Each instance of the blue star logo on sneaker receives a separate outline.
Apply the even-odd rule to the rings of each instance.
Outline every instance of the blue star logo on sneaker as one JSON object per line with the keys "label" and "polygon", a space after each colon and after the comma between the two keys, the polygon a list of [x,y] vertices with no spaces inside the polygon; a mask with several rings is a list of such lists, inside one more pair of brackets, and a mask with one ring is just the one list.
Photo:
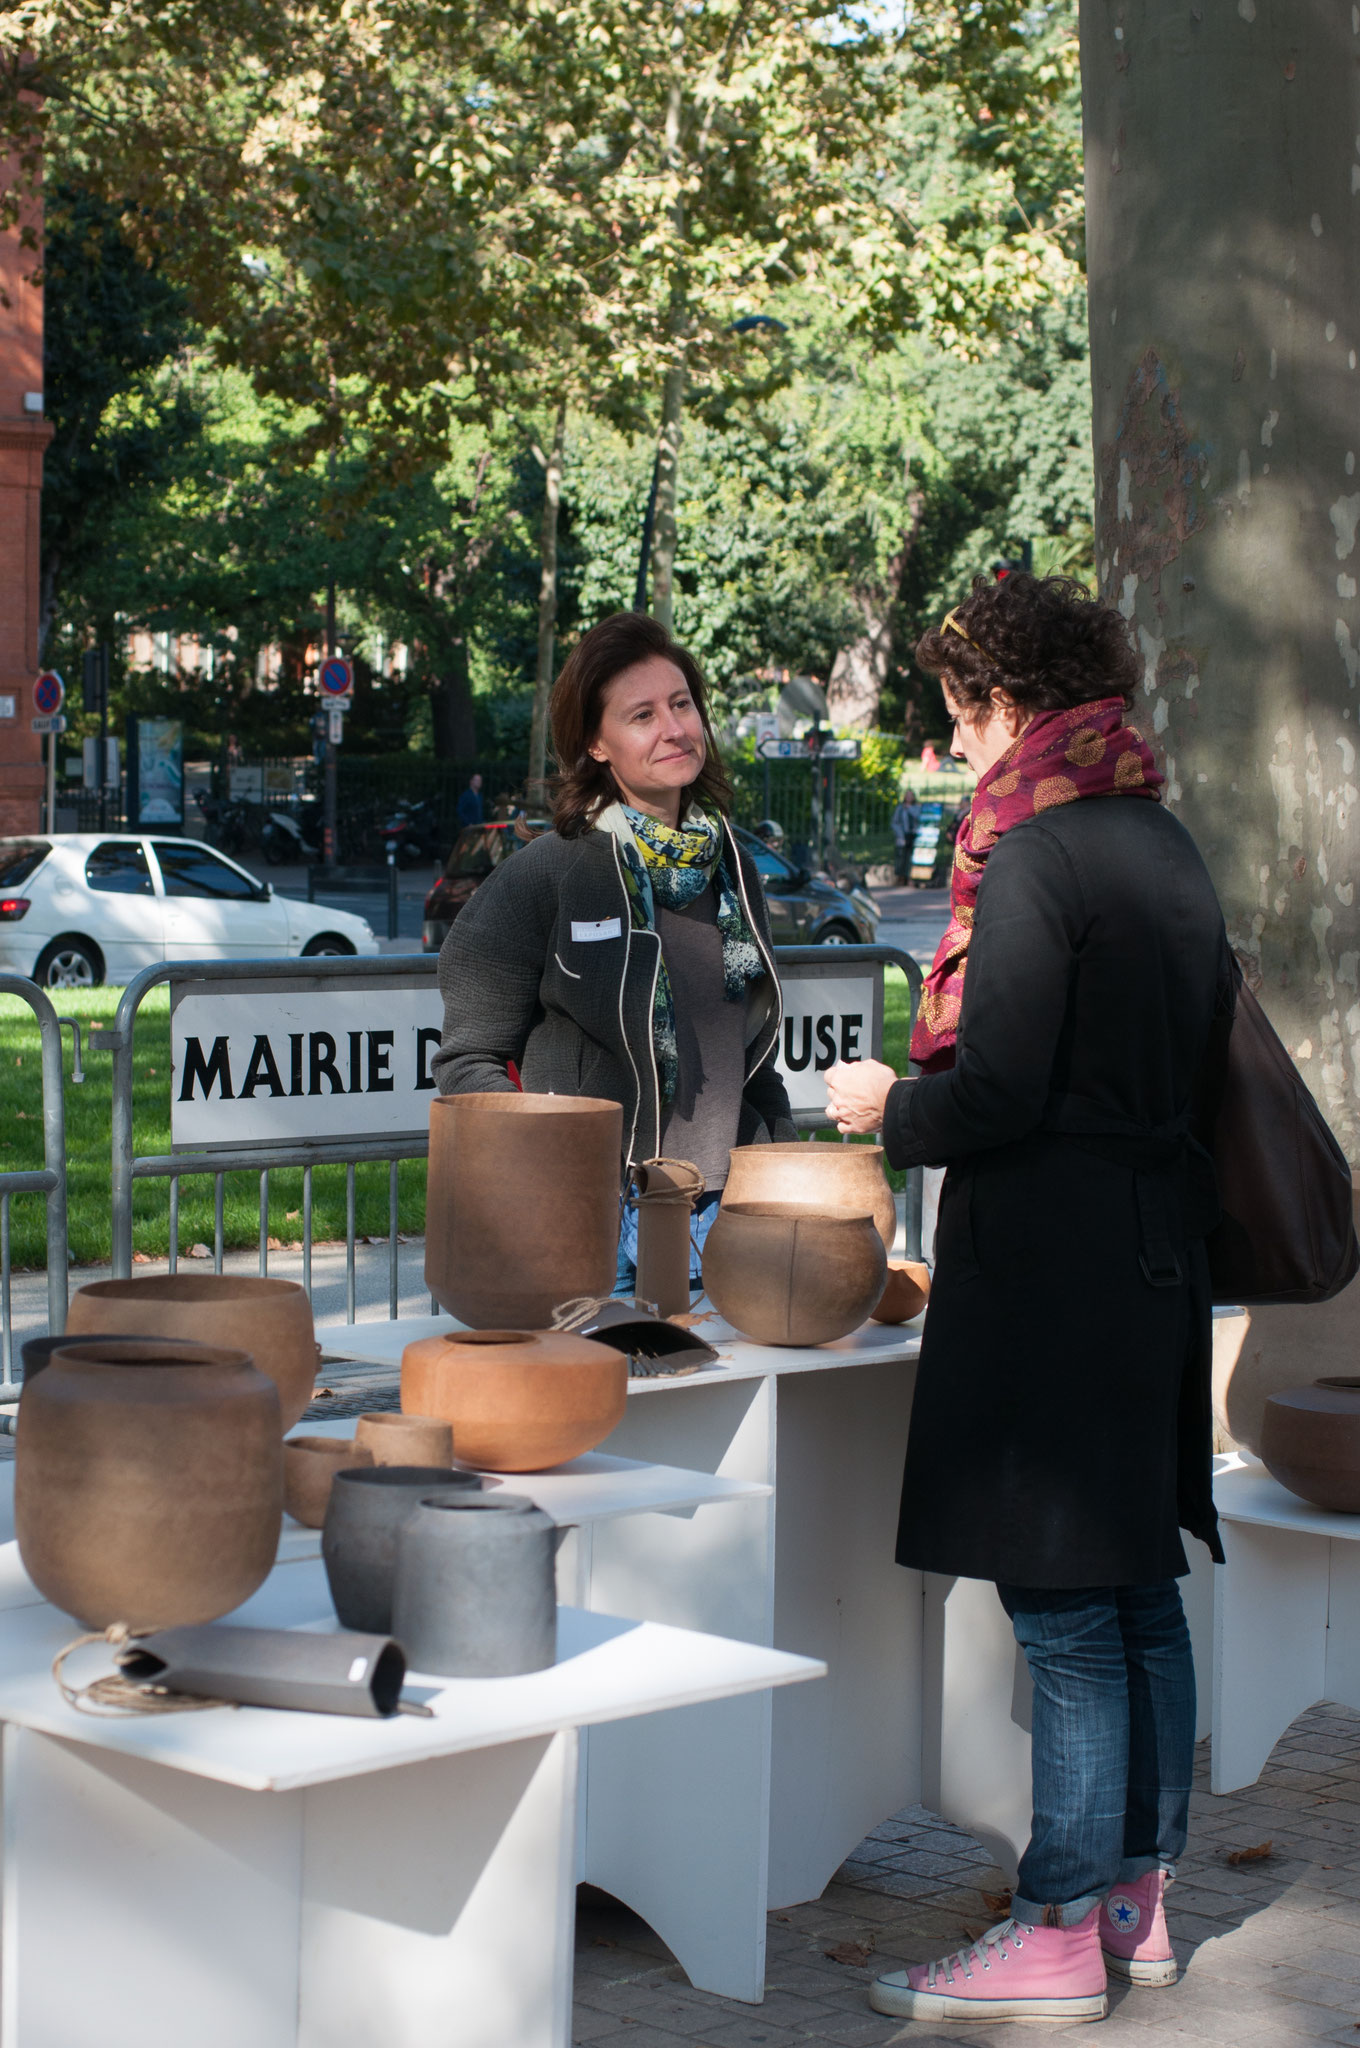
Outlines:
{"label": "blue star logo on sneaker", "polygon": [[1137,1928],[1141,1917],[1140,1909],[1134,1901],[1125,1895],[1113,1895],[1108,1902],[1108,1911],[1111,1922],[1122,1931],[1130,1932]]}

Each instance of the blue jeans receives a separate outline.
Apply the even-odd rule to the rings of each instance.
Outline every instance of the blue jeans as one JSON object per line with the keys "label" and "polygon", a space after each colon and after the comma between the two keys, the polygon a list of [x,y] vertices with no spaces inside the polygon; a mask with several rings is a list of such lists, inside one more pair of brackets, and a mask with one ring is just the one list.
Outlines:
{"label": "blue jeans", "polygon": [[1160,1866],[1171,1872],[1186,1847],[1197,1694],[1188,1630],[1176,1580],[1146,1585],[1058,1590],[997,1586],[1028,1664],[1034,1685],[1032,1732],[1033,1818],[1030,1842],[1020,1863],[1013,1913],[1034,1924],[1073,1926],[1115,1885],[1131,1882]]}
{"label": "blue jeans", "polygon": [[[638,1211],[625,1194],[621,1199],[618,1256],[613,1296],[632,1298],[635,1290],[638,1241]],[[690,1241],[690,1283],[692,1292],[700,1286],[702,1249],[721,1202],[721,1191],[715,1191],[699,1197],[691,1220]]]}

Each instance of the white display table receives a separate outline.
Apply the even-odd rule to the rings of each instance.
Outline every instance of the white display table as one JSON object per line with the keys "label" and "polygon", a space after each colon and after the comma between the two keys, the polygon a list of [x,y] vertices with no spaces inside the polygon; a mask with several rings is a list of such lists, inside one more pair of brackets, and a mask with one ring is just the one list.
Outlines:
{"label": "white display table", "polygon": [[[758,1498],[710,1500],[690,1510],[594,1521],[577,1536],[578,1597],[591,1610],[665,1622],[814,1656],[829,1665],[830,1681],[798,1698],[732,1700],[594,1732],[589,1740],[582,1876],[632,1906],[669,1945],[696,1986],[754,2002],[763,1996],[766,1911],[817,1897],[849,1852],[883,1819],[922,1796],[922,1578],[895,1565],[893,1552],[920,1327],[872,1325],[835,1344],[805,1349],[762,1347],[739,1339],[716,1317],[699,1327],[720,1352],[719,1365],[686,1377],[632,1380],[626,1417],[602,1450],[755,1487]],[[447,1317],[320,1327],[322,1346],[333,1354],[396,1366],[408,1341],[458,1327]],[[733,1826],[719,1844],[701,1814],[703,1793],[720,1795]],[[722,1916],[709,1910],[715,1894],[730,1902]]]}
{"label": "white display table", "polygon": [[1215,1678],[1213,1696],[1212,1791],[1229,1792],[1256,1781],[1277,1740],[1301,1712],[1323,1700],[1360,1709],[1360,1518],[1314,1508],[1285,1490],[1256,1462],[1221,1473],[1214,1486],[1227,1564],[1220,1573],[1215,1618]]}
{"label": "white display table", "polygon": [[[460,2048],[565,2048],[570,2039],[577,1731],[586,1725],[680,1709],[818,1676],[818,1664],[745,1643],[561,1609],[556,1666],[520,1679],[426,1682],[435,1717],[376,1721],[242,1709],[101,1721],[68,1709],[50,1676],[50,1658],[74,1633],[70,1620],[44,1604],[9,1611],[0,1630],[0,1718],[4,1724],[3,2043],[11,2048],[144,2048],[149,2036],[204,2048],[418,2048],[455,2040]],[[284,1564],[232,1620],[321,1630],[336,1625],[320,1564]],[[699,1789],[702,1825],[719,1841],[732,1826],[719,1788]]]}

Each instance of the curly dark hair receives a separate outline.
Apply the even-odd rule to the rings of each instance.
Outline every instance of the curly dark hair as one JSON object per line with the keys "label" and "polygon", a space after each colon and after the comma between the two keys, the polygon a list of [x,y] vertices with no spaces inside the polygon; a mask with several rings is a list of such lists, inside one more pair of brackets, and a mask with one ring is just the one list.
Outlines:
{"label": "curly dark hair", "polygon": [[1126,622],[1119,612],[1095,598],[1076,580],[1013,572],[1001,581],[975,576],[971,595],[957,607],[954,615],[963,633],[943,624],[926,632],[916,644],[915,659],[926,672],[944,675],[952,695],[965,712],[979,713],[999,686],[1026,712],[1058,710],[1105,697],[1121,696],[1127,709],[1132,703],[1140,677],[1140,666]]}
{"label": "curly dark hair", "polygon": [[733,796],[711,721],[704,678],[698,662],[654,619],[645,614],[619,612],[606,617],[589,630],[570,653],[554,685],[550,703],[552,737],[559,768],[553,815],[554,829],[564,838],[578,837],[588,830],[598,809],[620,795],[610,768],[592,758],[588,750],[598,735],[607,687],[624,670],[656,656],[672,663],[684,677],[701,717],[707,755],[695,781],[683,793],[681,815],[695,802],[706,810],[730,814]]}

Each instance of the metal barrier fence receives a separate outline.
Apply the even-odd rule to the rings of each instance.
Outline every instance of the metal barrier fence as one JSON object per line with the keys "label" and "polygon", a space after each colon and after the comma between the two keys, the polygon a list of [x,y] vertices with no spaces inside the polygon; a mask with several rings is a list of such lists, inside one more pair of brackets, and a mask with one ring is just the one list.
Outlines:
{"label": "metal barrier fence", "polygon": [[11,1309],[11,1270],[10,1203],[15,1195],[38,1194],[45,1196],[49,1330],[56,1336],[65,1330],[68,1296],[67,1179],[61,1033],[64,1021],[73,1033],[73,1081],[82,1082],[79,1023],[58,1018],[49,998],[31,981],[14,975],[0,974],[0,995],[15,996],[28,1005],[37,1020],[41,1041],[44,1161],[42,1170],[0,1172],[0,1356],[3,1366],[0,1402],[17,1399],[20,1389],[13,1376],[13,1343]]}
{"label": "metal barrier fence", "polygon": [[[343,1166],[346,1171],[346,1318],[353,1321],[356,1302],[356,1168],[362,1164],[388,1164],[388,1309],[392,1319],[398,1315],[398,1165],[428,1155],[428,1130],[364,1132],[360,1123],[348,1136],[262,1138],[242,1125],[242,1142],[177,1144],[168,1153],[138,1154],[135,1149],[133,1086],[135,1029],[139,1010],[150,989],[169,983],[173,995],[238,995],[266,1007],[272,995],[325,995],[335,1000],[367,990],[388,999],[381,1014],[395,1011],[405,990],[433,995],[438,957],[411,954],[380,958],[166,963],[143,970],[125,989],[111,1029],[91,1033],[91,1048],[112,1053],[112,1267],[115,1277],[131,1277],[134,1188],[140,1180],[168,1181],[170,1271],[178,1265],[180,1184],[186,1178],[211,1178],[214,1185],[213,1271],[223,1271],[225,1175],[251,1172],[259,1177],[258,1271],[266,1275],[269,1267],[269,1178],[275,1170],[302,1169],[302,1284],[312,1292],[313,1173],[322,1166]],[[867,966],[880,970],[880,995],[867,1049],[875,1057],[882,1052],[881,969],[895,967],[907,978],[912,1019],[919,1003],[922,978],[917,962],[891,946],[821,947],[779,948],[780,969],[792,982],[800,969],[816,970],[813,978],[851,974]],[[320,1094],[319,1073],[344,1081],[335,1065],[337,1041],[349,1037],[352,1083],[356,1059],[362,1072],[364,1040],[393,1035],[362,1029],[334,1030],[312,1078]],[[213,1087],[230,1090],[230,1034],[218,1036],[198,1067],[205,1107]],[[919,1255],[921,1182],[919,1170],[907,1177],[906,1236],[910,1255]],[[831,1127],[823,1109],[799,1115],[810,1136]],[[290,1060],[282,1035],[271,1096],[284,1093],[280,1073]],[[301,1098],[303,1032],[296,1032],[295,1073],[294,1100]],[[246,1106],[242,1098],[221,1121],[240,1119]],[[368,1045],[369,1081],[373,1079],[373,1049]]]}

